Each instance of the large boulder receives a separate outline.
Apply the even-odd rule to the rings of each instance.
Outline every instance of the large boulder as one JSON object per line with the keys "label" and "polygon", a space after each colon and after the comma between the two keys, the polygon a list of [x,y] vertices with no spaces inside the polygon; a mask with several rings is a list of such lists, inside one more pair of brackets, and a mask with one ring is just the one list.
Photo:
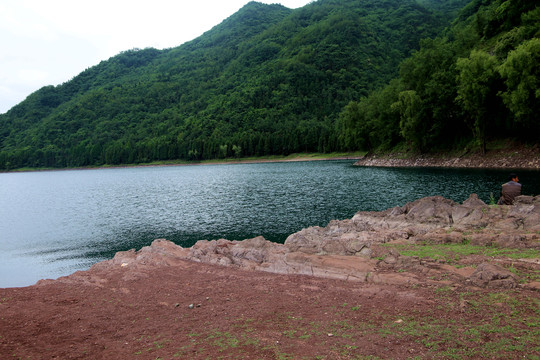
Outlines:
{"label": "large boulder", "polygon": [[239,267],[253,269],[260,267],[269,262],[276,262],[285,252],[284,245],[271,242],[261,236],[254,238],[241,241],[231,241],[223,239],[208,241],[203,240],[196,243],[189,251],[188,258],[191,260],[220,265],[233,265]]}
{"label": "large boulder", "polygon": [[453,223],[452,214],[452,208],[457,204],[451,200],[438,196],[434,196],[432,197],[427,197],[405,205],[405,217],[409,222],[418,223],[424,223],[442,225],[450,225]]}
{"label": "large boulder", "polygon": [[373,242],[380,242],[384,241],[385,233],[366,230],[364,224],[355,224],[355,222],[350,220],[332,221],[326,228],[318,227],[311,227],[300,231],[289,236],[284,243],[289,252],[301,252],[309,254],[317,254],[321,255],[326,254],[341,255],[370,256],[369,248]]}
{"label": "large boulder", "polygon": [[493,264],[487,263],[481,263],[477,268],[475,272],[471,275],[469,279],[472,284],[476,286],[482,287],[497,288],[515,288],[518,283],[518,277],[513,273],[499,266]]}
{"label": "large boulder", "polygon": [[540,231],[540,196],[533,197],[531,196],[520,196],[515,199],[514,204],[509,210],[507,216],[507,223],[510,223],[516,229],[521,229],[531,231]]}

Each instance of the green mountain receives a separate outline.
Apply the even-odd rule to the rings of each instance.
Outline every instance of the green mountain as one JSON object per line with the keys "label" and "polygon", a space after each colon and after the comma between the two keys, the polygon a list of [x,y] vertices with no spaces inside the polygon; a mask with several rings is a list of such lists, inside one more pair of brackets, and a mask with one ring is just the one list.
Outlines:
{"label": "green mountain", "polygon": [[466,148],[486,151],[486,142],[510,138],[527,143],[538,143],[540,138],[540,6],[537,2],[526,0],[473,0],[460,13],[457,19],[439,37],[421,41],[421,48],[401,64],[400,76],[385,87],[348,104],[341,114],[337,124],[338,142],[342,148],[374,150],[391,149],[397,146],[410,150],[424,152]]}
{"label": "green mountain", "polygon": [[435,37],[453,19],[464,0],[320,0],[293,11],[280,5],[268,5],[252,2],[202,36],[178,47],[164,50],[148,49],[126,51],[85,71],[62,85],[44,87],[0,117],[0,169],[27,167],[63,167],[144,162],[172,159],[193,160],[313,151],[326,152],[345,148],[335,125],[340,113],[348,103],[366,96],[398,75],[399,64],[419,47],[420,39]]}

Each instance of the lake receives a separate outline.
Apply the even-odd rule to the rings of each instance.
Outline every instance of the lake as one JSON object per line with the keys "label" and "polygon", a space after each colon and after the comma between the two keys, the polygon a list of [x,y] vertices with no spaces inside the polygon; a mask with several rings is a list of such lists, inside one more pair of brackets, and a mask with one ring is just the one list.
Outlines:
{"label": "lake", "polygon": [[[461,203],[473,192],[487,203],[492,192],[498,198],[501,184],[505,182],[509,171],[458,169],[378,168],[355,167],[352,160],[324,161],[124,168],[8,173],[0,173],[0,287],[26,286],[44,278],[55,278],[88,268],[96,262],[113,257],[116,252],[149,245],[154,239],[165,238],[185,247],[191,246],[198,240],[226,239],[239,240],[261,235],[270,241],[283,242],[289,235],[311,225],[326,226],[330,220],[350,218],[359,210],[377,211],[404,204],[425,196],[440,195]],[[540,194],[540,171],[518,171],[526,195]]]}

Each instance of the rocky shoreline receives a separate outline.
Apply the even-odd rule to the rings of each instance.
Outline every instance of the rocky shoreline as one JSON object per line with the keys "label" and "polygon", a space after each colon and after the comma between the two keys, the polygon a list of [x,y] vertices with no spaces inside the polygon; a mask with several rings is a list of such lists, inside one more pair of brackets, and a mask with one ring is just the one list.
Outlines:
{"label": "rocky shoreline", "polygon": [[504,169],[519,169],[540,170],[540,150],[538,145],[531,147],[516,147],[499,150],[490,150],[484,155],[477,153],[470,153],[466,152],[460,155],[456,156],[445,154],[424,154],[414,155],[398,153],[386,154],[368,154],[356,162],[355,165],[360,166],[395,167],[437,167],[460,168],[481,168]]}
{"label": "rocky shoreline", "polygon": [[[540,196],[519,196],[513,206],[488,206],[473,193],[462,205],[441,197],[429,197],[381,212],[359,212],[351,219],[330,222],[327,227],[310,227],[289,236],[283,244],[273,243],[261,237],[239,241],[220,240],[200,241],[190,248],[184,248],[164,239],[155,240],[152,245],[143,249],[117,253],[113,259],[96,264],[92,268],[108,269],[120,266],[128,268],[140,264],[155,263],[160,266],[179,259],[243,269],[291,275],[305,275],[380,284],[407,284],[424,282],[435,284],[440,282],[422,277],[417,273],[440,273],[451,274],[443,283],[464,286],[478,286],[514,288],[518,286],[540,290],[540,284],[536,281],[521,283],[515,275],[496,264],[472,264],[466,267],[453,267],[433,260],[402,256],[388,244],[413,244],[425,242],[440,244],[461,244],[465,241],[473,245],[540,250]],[[536,265],[540,271],[540,260],[516,259],[526,266]],[[483,271],[489,271],[491,275],[486,275]]]}

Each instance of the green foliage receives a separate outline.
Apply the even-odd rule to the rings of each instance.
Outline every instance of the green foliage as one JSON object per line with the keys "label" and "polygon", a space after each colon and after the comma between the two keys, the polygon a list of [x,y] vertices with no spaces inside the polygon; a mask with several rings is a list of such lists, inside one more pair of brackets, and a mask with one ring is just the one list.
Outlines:
{"label": "green foliage", "polygon": [[428,242],[420,244],[408,244],[404,245],[400,244],[383,245],[386,247],[396,248],[402,256],[413,256],[431,258],[437,260],[441,259],[448,263],[453,263],[458,261],[462,258],[471,255],[480,255],[490,257],[495,257],[516,259],[533,258],[538,258],[538,251],[534,249],[517,249],[511,248],[489,247],[469,244],[469,240],[465,237],[462,243],[436,244],[432,244]]}
{"label": "green foliage", "polygon": [[369,144],[368,121],[365,116],[365,111],[361,110],[361,105],[355,101],[351,101],[340,114],[336,125],[338,136],[338,141],[343,149],[347,151],[351,151],[357,149],[364,149],[369,148]]}
{"label": "green foliage", "polygon": [[538,115],[540,112],[540,70],[538,65],[540,62],[540,38],[535,38],[524,42],[514,50],[509,53],[507,58],[499,68],[500,73],[505,80],[507,89],[502,95],[504,102],[515,117],[516,121],[526,128],[532,127],[538,129]]}
{"label": "green foliage", "polygon": [[[536,141],[540,126],[536,117],[539,112],[540,9],[535,2],[524,0],[473,0],[459,12],[467,0],[438,1],[434,0],[320,0],[295,10],[252,2],[199,38],[172,49],[135,49],[127,51],[86,70],[63,85],[44,87],[0,117],[0,170],[27,167],[58,167],[150,162],[179,159],[196,160],[254,156],[285,155],[300,152],[321,152],[387,149],[404,144],[414,150],[425,152],[437,148],[447,148],[471,138],[483,149],[488,138],[505,137]],[[452,25],[443,31],[456,15]]]}
{"label": "green foliage", "polygon": [[[403,88],[398,92],[386,91],[392,98],[392,107],[398,114],[398,122],[395,114],[384,108],[369,115],[372,120],[369,146],[383,149],[388,147],[388,141],[370,141],[385,136],[385,132],[399,124],[399,137],[392,137],[393,146],[402,141],[415,150],[423,152],[437,148],[448,149],[464,138],[471,138],[484,152],[487,138],[512,137],[520,140],[537,142],[540,129],[537,115],[540,111],[540,101],[538,63],[540,59],[540,8],[535,3],[522,0],[511,1],[497,0],[476,0],[469,3],[460,13],[455,22],[438,38],[421,40],[421,49],[401,63],[400,77],[386,88],[395,88],[398,81]],[[374,109],[380,101],[379,92],[372,92],[368,97],[356,101],[366,109]],[[363,126],[348,120],[349,126],[342,129],[345,133]],[[367,111],[354,117],[363,124]],[[355,140],[356,144],[365,146],[365,142]]]}
{"label": "green foliage", "polygon": [[474,138],[484,151],[486,146],[486,123],[488,120],[487,115],[495,100],[496,92],[496,88],[495,84],[498,80],[497,61],[495,57],[490,55],[483,51],[477,50],[473,50],[468,58],[458,58],[456,64],[457,71],[459,71],[457,89],[457,101],[466,112],[465,119],[472,131]]}
{"label": "green foliage", "polygon": [[425,138],[423,135],[425,132],[418,128],[423,125],[421,118],[422,100],[414,90],[407,90],[399,93],[397,102],[392,105],[392,106],[399,111],[400,117],[400,135],[407,141],[413,144],[414,147],[421,149],[425,149]]}
{"label": "green foliage", "polygon": [[[285,155],[296,152],[322,152],[369,147],[372,142],[390,144],[399,137],[399,119],[393,118],[394,124],[382,126],[370,117],[395,116],[388,94],[395,90],[376,91],[377,104],[370,105],[366,116],[361,101],[357,110],[346,106],[388,82],[397,75],[400,62],[418,48],[420,39],[434,36],[451,20],[451,15],[465,0],[441,2],[426,0],[420,4],[412,0],[319,0],[294,11],[277,4],[269,5],[252,2],[199,38],[172,49],[131,49],[88,69],[62,85],[42,88],[0,117],[0,169],[27,167],[57,167],[149,162],[174,159],[197,160],[232,157]],[[370,121],[347,134],[340,131],[357,122],[359,114]]]}

